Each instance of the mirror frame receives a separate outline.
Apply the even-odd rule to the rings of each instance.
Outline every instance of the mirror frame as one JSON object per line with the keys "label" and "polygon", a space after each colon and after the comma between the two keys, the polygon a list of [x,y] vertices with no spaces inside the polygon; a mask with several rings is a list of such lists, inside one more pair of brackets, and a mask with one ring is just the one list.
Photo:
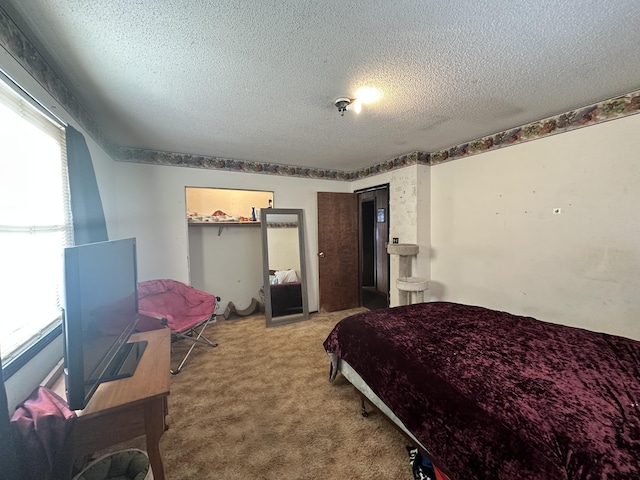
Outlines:
{"label": "mirror frame", "polygon": [[[262,243],[263,267],[263,285],[265,300],[265,310],[266,326],[270,327],[297,322],[309,319],[308,297],[306,267],[305,243],[304,228],[304,217],[302,209],[270,208],[263,208],[260,212]],[[300,265],[300,278],[302,298],[302,313],[275,317],[272,316],[271,286],[269,276],[269,265],[267,225],[267,215],[296,215],[298,224],[298,233]]]}

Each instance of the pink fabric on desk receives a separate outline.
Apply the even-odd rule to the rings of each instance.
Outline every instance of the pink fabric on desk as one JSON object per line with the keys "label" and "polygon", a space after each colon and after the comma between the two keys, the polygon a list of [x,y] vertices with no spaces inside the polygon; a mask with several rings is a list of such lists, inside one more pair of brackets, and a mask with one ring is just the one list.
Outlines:
{"label": "pink fabric on desk", "polygon": [[151,329],[155,325],[143,316],[167,319],[167,324],[172,332],[183,332],[209,318],[214,313],[216,304],[216,297],[206,292],[197,289],[176,280],[158,279],[138,283],[139,312],[142,320],[139,324],[139,330]]}
{"label": "pink fabric on desk", "polygon": [[52,391],[44,387],[38,387],[24,403],[18,406],[11,420],[13,428],[17,451],[26,478],[30,479],[49,480],[71,478],[72,459],[65,452],[65,444],[75,425],[76,416],[74,411],[70,410],[66,402]]}

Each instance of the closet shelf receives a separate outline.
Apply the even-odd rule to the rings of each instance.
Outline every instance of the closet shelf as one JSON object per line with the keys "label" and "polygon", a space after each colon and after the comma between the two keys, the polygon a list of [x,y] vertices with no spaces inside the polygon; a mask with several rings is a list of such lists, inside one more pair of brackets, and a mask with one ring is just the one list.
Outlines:
{"label": "closet shelf", "polygon": [[219,227],[218,236],[220,236],[224,228],[228,226],[231,227],[251,227],[260,226],[261,222],[259,221],[246,221],[242,222],[238,221],[214,222],[208,222],[188,221],[188,225],[191,227]]}

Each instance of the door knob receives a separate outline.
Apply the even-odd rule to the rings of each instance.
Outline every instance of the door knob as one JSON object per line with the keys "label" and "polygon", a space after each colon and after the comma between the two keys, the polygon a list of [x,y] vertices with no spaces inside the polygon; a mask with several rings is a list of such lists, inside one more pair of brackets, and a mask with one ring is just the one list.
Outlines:
{"label": "door knob", "polygon": [[319,252],[318,255],[319,257],[323,258],[325,257],[325,253],[323,252]]}

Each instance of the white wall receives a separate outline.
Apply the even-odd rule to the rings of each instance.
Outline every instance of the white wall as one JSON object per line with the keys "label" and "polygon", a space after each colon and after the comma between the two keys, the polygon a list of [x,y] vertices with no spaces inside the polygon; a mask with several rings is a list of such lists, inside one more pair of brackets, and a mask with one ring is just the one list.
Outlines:
{"label": "white wall", "polygon": [[[640,213],[640,114],[431,167],[431,239],[433,248],[431,268],[434,298],[481,305],[541,319],[640,339]],[[553,214],[553,208],[561,208],[561,215]]]}
{"label": "white wall", "polygon": [[[185,195],[185,186],[265,190],[274,191],[274,208],[300,208],[304,210],[309,306],[311,311],[318,310],[317,208],[317,191],[348,192],[351,188],[349,182],[310,179],[168,166],[160,166],[117,162],[115,167],[118,187],[117,199],[120,216],[118,235],[122,237],[137,236],[139,276],[141,280],[157,278],[170,278],[190,283],[188,252],[189,243],[187,229]],[[225,290],[228,277],[233,279],[233,271],[242,255],[241,248],[234,257],[228,254],[228,242],[252,227],[239,227],[231,233],[228,226],[221,235],[220,250],[218,272],[220,282],[213,293],[222,297],[221,293],[227,291],[223,305],[232,300],[240,309],[249,303],[241,289]],[[250,292],[256,289],[252,285]],[[235,296],[240,291],[240,297]]]}
{"label": "white wall", "polygon": [[222,314],[230,301],[239,309],[245,309],[250,305],[253,298],[259,299],[259,291],[263,283],[263,267],[261,233],[259,225],[247,226],[225,226],[219,235],[219,226],[196,226],[190,225],[188,234],[189,248],[190,284],[197,288],[211,293],[221,298],[218,314]]}
{"label": "white wall", "polygon": [[257,219],[259,216],[259,212],[260,208],[268,208],[273,199],[273,192],[226,189],[200,188],[187,188],[186,193],[186,200],[187,208],[190,214],[197,214],[197,216],[210,217],[215,211],[222,211],[229,217],[240,217],[251,218],[253,208]]}
{"label": "white wall", "polygon": [[[420,165],[416,165],[417,202],[416,213],[417,217],[416,226],[416,242],[419,246],[419,252],[413,272],[413,276],[419,276],[427,279],[431,279],[431,167]],[[426,301],[429,297],[429,292],[425,292],[424,297]]]}
{"label": "white wall", "polygon": [[299,257],[299,239],[297,226],[290,228],[269,228],[267,231],[267,240],[269,247],[269,268],[273,270],[294,270],[299,277],[301,273]]}

